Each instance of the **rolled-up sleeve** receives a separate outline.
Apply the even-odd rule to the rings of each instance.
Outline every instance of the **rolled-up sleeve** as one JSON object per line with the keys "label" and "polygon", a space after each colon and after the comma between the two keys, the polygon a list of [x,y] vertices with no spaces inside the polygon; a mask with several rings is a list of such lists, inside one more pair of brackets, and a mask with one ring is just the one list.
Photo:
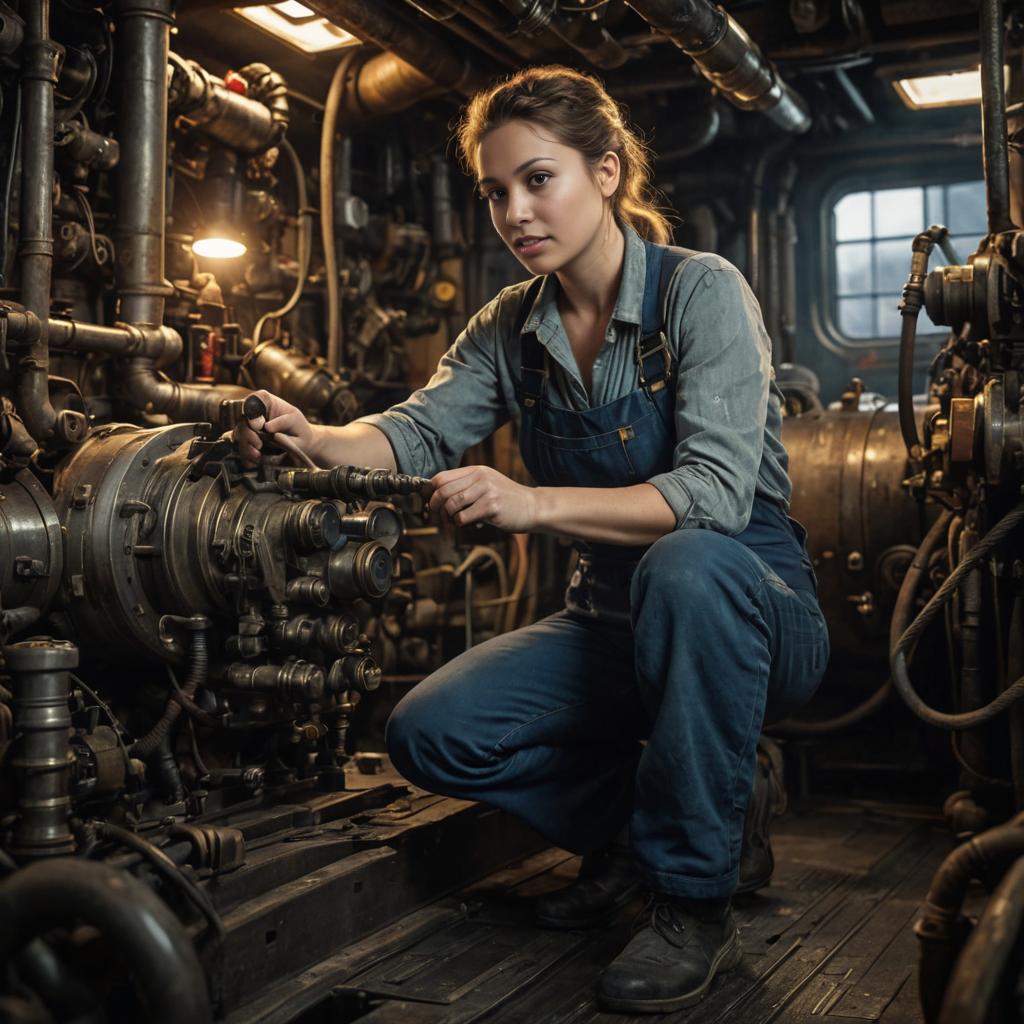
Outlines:
{"label": "rolled-up sleeve", "polygon": [[428,383],[402,402],[381,413],[364,416],[357,421],[371,424],[381,430],[392,444],[399,472],[429,477],[443,470],[457,466],[467,448],[493,433],[509,418],[508,404],[503,396],[499,382],[497,323],[499,300],[495,299],[475,315],[440,361],[437,370]]}
{"label": "rolled-up sleeve", "polygon": [[672,470],[652,477],[648,482],[658,489],[676,515],[676,528],[701,527],[732,535],[742,532],[749,520],[762,456],[771,372],[771,348],[757,301],[740,273],[725,260],[705,257],[679,269],[670,285],[665,319],[678,342],[675,421],[677,439]]}

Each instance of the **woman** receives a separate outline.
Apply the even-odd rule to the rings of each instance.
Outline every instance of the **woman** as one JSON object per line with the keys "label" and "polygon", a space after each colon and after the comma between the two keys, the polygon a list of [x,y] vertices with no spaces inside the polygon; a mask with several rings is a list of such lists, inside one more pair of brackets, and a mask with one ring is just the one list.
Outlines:
{"label": "woman", "polygon": [[[528,68],[471,100],[459,130],[460,151],[489,206],[496,231],[535,279],[505,289],[472,319],[423,389],[392,409],[339,428],[310,425],[297,410],[270,396],[268,430],[290,434],[318,463],[372,465],[432,477],[431,508],[459,525],[485,520],[505,530],[569,534],[582,550],[564,611],[468,650],[415,687],[397,706],[386,728],[389,752],[403,776],[429,790],[497,805],[523,817],[553,843],[584,855],[581,881],[540,909],[546,924],[573,927],[600,922],[633,892],[633,870],[611,852],[624,829],[651,900],[631,940],[601,978],[600,995],[608,1009],[637,1012],[674,1010],[700,1000],[717,972],[738,963],[740,947],[729,904],[737,882],[740,842],[765,706],[793,707],[810,698],[824,669],[829,646],[801,530],[785,513],[791,491],[767,336],[755,300],[737,270],[718,256],[666,249],[667,223],[649,200],[645,152],[598,81],[567,68]],[[538,486],[522,486],[486,466],[457,467],[463,452],[511,417],[518,423],[522,456]],[[259,458],[259,437],[245,428],[237,434],[244,458]]]}

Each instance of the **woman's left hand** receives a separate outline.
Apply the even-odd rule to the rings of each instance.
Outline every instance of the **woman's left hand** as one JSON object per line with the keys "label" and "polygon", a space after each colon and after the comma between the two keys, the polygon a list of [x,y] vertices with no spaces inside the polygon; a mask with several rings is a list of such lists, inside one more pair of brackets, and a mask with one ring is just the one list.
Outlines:
{"label": "woman's left hand", "polygon": [[441,515],[458,525],[464,525],[479,521],[488,522],[501,529],[513,532],[529,532],[535,528],[537,515],[537,500],[536,489],[516,483],[493,468],[486,466],[469,466],[441,472],[431,479],[434,489],[428,505],[436,515]]}

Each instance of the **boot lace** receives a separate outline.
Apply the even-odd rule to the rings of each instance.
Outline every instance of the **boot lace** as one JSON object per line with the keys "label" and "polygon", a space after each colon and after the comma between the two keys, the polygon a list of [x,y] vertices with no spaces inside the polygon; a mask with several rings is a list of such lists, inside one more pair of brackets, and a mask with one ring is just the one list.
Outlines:
{"label": "boot lace", "polygon": [[632,925],[631,936],[649,927],[676,948],[688,943],[686,915],[669,901],[654,894],[649,894],[644,908],[637,916]]}

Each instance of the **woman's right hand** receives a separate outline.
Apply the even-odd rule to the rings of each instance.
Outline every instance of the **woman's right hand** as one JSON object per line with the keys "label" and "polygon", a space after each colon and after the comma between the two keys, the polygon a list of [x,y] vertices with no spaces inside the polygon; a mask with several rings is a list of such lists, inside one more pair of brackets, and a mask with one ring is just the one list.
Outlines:
{"label": "woman's right hand", "polygon": [[260,390],[253,393],[261,399],[268,412],[268,417],[238,423],[233,432],[233,437],[244,462],[254,466],[260,461],[263,442],[257,431],[264,430],[285,435],[291,438],[295,445],[315,460],[316,438],[314,428],[299,409],[264,390]]}

